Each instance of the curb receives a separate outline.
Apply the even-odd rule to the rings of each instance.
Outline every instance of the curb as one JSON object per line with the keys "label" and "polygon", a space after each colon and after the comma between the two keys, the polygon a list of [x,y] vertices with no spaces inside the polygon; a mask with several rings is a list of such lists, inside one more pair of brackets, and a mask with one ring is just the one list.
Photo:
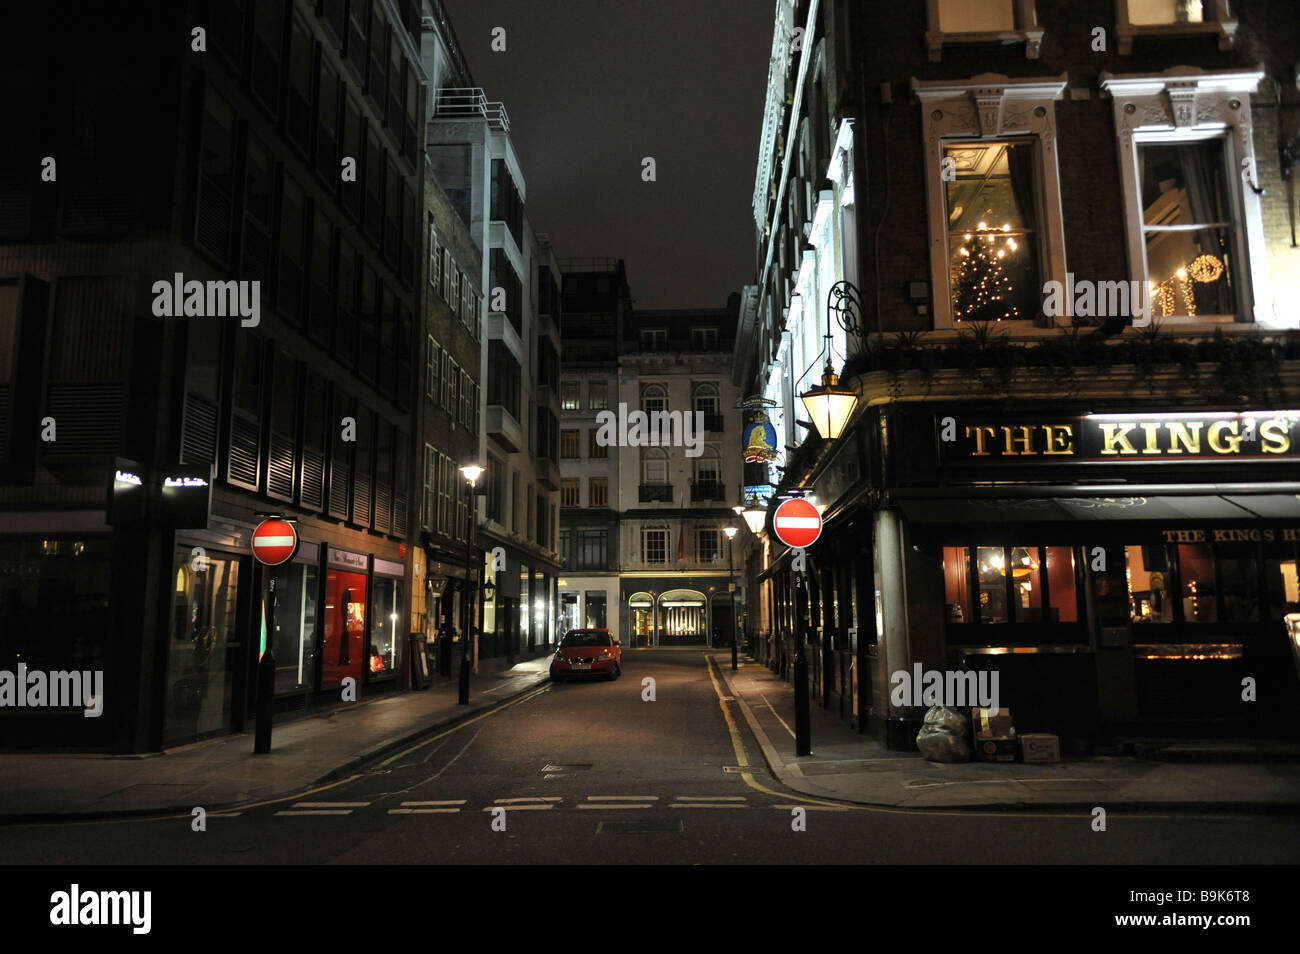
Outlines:
{"label": "curb", "polygon": [[[208,816],[236,810],[245,805],[287,800],[300,792],[346,777],[362,765],[423,738],[462,722],[475,715],[521,697],[549,682],[549,674],[541,673],[539,677],[515,691],[483,704],[471,704],[462,712],[377,744],[364,752],[333,768],[305,785],[298,785],[286,792],[274,792],[262,797],[242,801],[204,806]],[[0,814],[0,827],[49,823],[138,818],[142,819],[171,815],[190,816],[195,805],[111,810]],[[153,756],[166,753],[148,753]],[[240,733],[250,737],[252,733]]]}
{"label": "curb", "polygon": [[[938,813],[954,810],[995,813],[1009,811],[1026,812],[1091,812],[1099,800],[1095,799],[1084,801],[955,803],[943,805],[911,805],[894,801],[871,800],[810,791],[798,784],[804,777],[791,775],[783,770],[784,764],[742,698],[734,691],[729,668],[720,664],[716,658],[709,657],[720,677],[742,711],[772,776],[791,791],[811,797],[848,804],[919,813]],[[1154,812],[1188,814],[1204,813],[1300,814],[1300,802],[1209,801],[1167,802],[1161,801],[1108,799],[1107,812]],[[762,665],[750,657],[752,663]]]}

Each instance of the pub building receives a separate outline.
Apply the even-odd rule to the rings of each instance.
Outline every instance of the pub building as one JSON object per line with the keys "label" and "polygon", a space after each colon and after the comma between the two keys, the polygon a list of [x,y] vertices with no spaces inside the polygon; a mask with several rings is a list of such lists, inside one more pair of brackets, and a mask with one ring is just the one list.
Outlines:
{"label": "pub building", "polygon": [[[1065,753],[1140,735],[1295,737],[1300,688],[1287,615],[1300,613],[1300,409],[1203,410],[1171,391],[1141,399],[1056,400],[1000,402],[962,399],[956,387],[929,400],[896,401],[868,385],[874,395],[841,440],[829,443],[804,488],[823,509],[824,534],[806,553],[812,698],[894,750],[912,750],[926,707],[892,705],[890,674],[923,670],[999,671],[1001,706],[1010,710],[1018,732],[1055,732]],[[777,543],[765,577],[774,640],[763,650],[771,667],[791,675],[799,591],[790,553]]]}

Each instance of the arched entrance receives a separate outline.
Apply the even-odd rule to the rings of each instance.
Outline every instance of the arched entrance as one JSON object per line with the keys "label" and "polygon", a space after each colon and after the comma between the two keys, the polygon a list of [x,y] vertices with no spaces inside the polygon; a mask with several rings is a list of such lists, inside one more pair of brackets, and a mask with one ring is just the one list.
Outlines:
{"label": "arched entrance", "polygon": [[653,635],[655,631],[655,599],[652,593],[643,591],[632,594],[629,599],[629,629],[631,646],[648,646],[653,644]]}
{"label": "arched entrance", "polygon": [[660,645],[705,645],[708,640],[709,617],[707,600],[703,592],[687,589],[674,589],[663,593],[658,600]]}

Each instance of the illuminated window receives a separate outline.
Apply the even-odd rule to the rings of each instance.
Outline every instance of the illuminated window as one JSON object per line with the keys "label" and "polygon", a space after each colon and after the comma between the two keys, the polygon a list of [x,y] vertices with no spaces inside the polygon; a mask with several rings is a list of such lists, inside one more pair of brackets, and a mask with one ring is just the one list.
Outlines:
{"label": "illuminated window", "polygon": [[581,410],[580,397],[580,382],[573,380],[564,380],[561,385],[561,404],[562,410]]}
{"label": "illuminated window", "polygon": [[1212,623],[1217,621],[1216,593],[1213,556],[1210,545],[1205,543],[1178,544],[1178,559],[1181,590],[1182,619],[1186,623]]}
{"label": "illuminated window", "polygon": [[580,506],[580,481],[577,479],[563,479],[561,490],[561,506],[566,507],[576,507]]}
{"label": "illuminated window", "polygon": [[1127,581],[1131,620],[1135,623],[1172,623],[1174,619],[1174,604],[1168,593],[1169,579],[1166,555],[1163,546],[1126,546]]}
{"label": "illuminated window", "polygon": [[592,410],[600,410],[607,409],[608,405],[607,396],[607,381],[590,381],[588,384],[588,407]]}

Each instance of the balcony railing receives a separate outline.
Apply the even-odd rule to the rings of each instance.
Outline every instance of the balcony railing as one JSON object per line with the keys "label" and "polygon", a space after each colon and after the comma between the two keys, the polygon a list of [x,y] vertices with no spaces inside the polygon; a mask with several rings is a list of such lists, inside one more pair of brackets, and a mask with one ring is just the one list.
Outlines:
{"label": "balcony railing", "polygon": [[436,118],[448,118],[479,115],[488,120],[490,127],[509,133],[509,119],[503,103],[487,101],[483,88],[473,88],[447,88],[439,90],[435,105],[434,114]]}
{"label": "balcony railing", "polygon": [[693,502],[708,501],[721,501],[726,499],[725,486],[719,482],[697,482],[692,485],[691,498]]}
{"label": "balcony railing", "polygon": [[650,502],[672,502],[674,487],[670,484],[640,484],[639,489],[639,502],[643,503]]}

